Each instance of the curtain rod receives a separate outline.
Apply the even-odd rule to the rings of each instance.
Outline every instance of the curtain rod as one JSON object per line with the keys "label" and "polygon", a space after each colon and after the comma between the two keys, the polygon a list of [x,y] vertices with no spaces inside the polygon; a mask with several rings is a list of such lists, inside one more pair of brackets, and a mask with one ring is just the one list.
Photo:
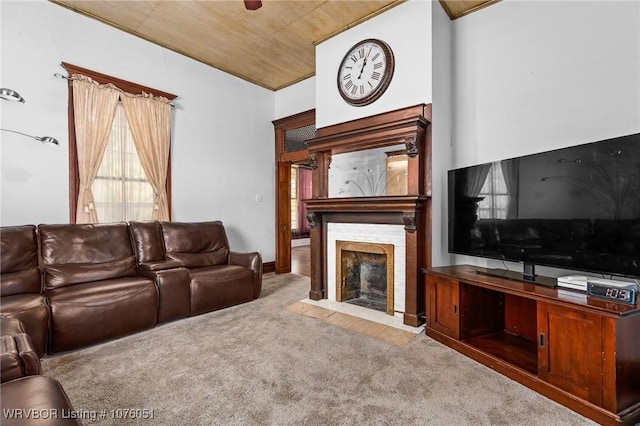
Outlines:
{"label": "curtain rod", "polygon": [[[63,75],[59,73],[54,73],[53,76],[57,78],[64,79],[71,81],[76,80],[76,79]],[[176,106],[176,105],[170,102],[167,103],[172,107],[170,108],[175,108]]]}

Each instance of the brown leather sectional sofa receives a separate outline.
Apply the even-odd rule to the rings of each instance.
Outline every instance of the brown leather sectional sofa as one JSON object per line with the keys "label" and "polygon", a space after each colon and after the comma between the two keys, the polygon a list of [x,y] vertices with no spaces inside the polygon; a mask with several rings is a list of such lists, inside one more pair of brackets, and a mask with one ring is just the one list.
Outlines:
{"label": "brown leather sectional sofa", "polygon": [[259,297],[262,280],[262,261],[259,253],[237,253],[230,250],[223,224],[219,221],[194,223],[156,222],[72,225],[74,224],[4,227],[0,231],[1,248],[0,255],[1,317],[19,319],[32,339],[38,356],[84,347],[151,328],[160,323],[207,312],[250,301]]}
{"label": "brown leather sectional sofa", "polygon": [[13,424],[8,414],[20,416],[45,414],[59,418],[16,420],[20,424],[82,424],[78,419],[71,417],[62,418],[63,413],[72,414],[73,408],[61,385],[55,379],[41,375],[40,358],[46,353],[54,353],[83,347],[151,328],[158,324],[247,302],[259,297],[262,284],[262,261],[259,253],[238,253],[230,250],[224,227],[220,221],[193,223],[161,222],[155,221],[105,224],[17,226],[0,228],[0,326],[0,363],[2,367],[1,401],[3,413],[2,424]]}

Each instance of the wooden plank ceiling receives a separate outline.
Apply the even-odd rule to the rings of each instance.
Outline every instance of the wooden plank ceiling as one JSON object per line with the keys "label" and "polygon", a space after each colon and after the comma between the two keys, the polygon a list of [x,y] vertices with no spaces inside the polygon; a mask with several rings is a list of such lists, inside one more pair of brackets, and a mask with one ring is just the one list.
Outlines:
{"label": "wooden plank ceiling", "polygon": [[[105,0],[49,0],[54,3],[95,19],[139,37],[271,90],[278,90],[315,75],[315,45],[366,20],[404,2],[406,0],[318,0],[262,0],[262,7],[256,10],[246,10],[243,0],[220,0],[214,1],[174,0],[121,1]],[[452,20],[492,3],[498,0],[439,0]]]}

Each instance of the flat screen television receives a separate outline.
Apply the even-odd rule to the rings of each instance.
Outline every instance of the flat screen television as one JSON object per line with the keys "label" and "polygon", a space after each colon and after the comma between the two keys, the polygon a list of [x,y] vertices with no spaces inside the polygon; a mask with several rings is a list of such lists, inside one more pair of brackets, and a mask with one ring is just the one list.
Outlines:
{"label": "flat screen television", "polygon": [[[640,278],[640,133],[601,141],[448,171],[449,219],[449,252],[524,263],[524,272],[519,276],[526,280],[535,280],[534,265],[540,265],[617,276]],[[497,268],[496,272],[499,276],[503,270]]]}

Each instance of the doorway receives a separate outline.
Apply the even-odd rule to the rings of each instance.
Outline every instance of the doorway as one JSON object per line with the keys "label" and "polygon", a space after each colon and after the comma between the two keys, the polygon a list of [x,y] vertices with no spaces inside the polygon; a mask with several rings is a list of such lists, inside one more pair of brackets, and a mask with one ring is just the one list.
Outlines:
{"label": "doorway", "polygon": [[301,275],[310,276],[310,232],[309,223],[306,216],[306,206],[303,200],[312,198],[312,169],[306,164],[292,164],[291,169],[291,195],[290,199],[291,205],[291,272]]}
{"label": "doorway", "polygon": [[[292,272],[292,242],[305,231],[306,216],[301,208],[303,199],[310,198],[310,182],[308,187],[309,195],[307,198],[306,192],[298,192],[300,181],[300,170],[306,170],[309,159],[308,149],[305,140],[315,137],[315,110],[310,110],[299,114],[273,121],[275,134],[276,182],[276,251],[275,270],[276,274]],[[300,264],[305,260],[305,253],[301,249],[296,251],[296,270],[304,266]]]}

